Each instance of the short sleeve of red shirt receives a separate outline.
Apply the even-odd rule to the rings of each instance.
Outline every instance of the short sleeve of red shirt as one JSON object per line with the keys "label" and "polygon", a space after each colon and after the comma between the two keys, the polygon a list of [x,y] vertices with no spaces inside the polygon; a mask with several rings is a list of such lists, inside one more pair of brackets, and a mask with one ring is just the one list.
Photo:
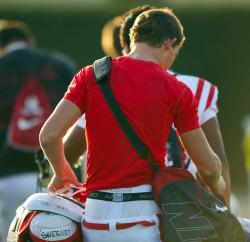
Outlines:
{"label": "short sleeve of red shirt", "polygon": [[86,94],[85,84],[86,80],[86,67],[84,68],[76,74],[68,87],[68,89],[64,96],[64,99],[67,99],[71,101],[77,105],[83,114],[85,111],[85,105],[84,105]]}
{"label": "short sleeve of red shirt", "polygon": [[198,112],[196,100],[192,92],[189,87],[186,86],[180,97],[180,98],[176,107],[176,114],[174,118],[174,123],[177,130],[179,134],[199,128],[200,128],[198,116]]}

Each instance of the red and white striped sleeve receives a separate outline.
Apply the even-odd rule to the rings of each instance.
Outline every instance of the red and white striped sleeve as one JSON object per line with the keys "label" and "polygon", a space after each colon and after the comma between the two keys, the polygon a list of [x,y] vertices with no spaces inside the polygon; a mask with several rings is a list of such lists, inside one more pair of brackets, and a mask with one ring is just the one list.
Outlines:
{"label": "red and white striped sleeve", "polygon": [[216,116],[218,112],[217,102],[218,98],[218,88],[214,85],[207,81],[203,79],[199,78],[197,89],[195,96],[197,101],[199,113],[199,119],[200,125],[204,124],[206,122],[210,119]]}
{"label": "red and white striped sleeve", "polygon": [[207,121],[212,118],[217,116],[218,110],[217,104],[218,96],[218,88],[214,85],[207,81],[201,78],[193,76],[187,75],[176,75],[176,78],[180,81],[184,83],[191,89],[195,96],[197,102],[198,108],[199,121],[200,125],[204,124]]}

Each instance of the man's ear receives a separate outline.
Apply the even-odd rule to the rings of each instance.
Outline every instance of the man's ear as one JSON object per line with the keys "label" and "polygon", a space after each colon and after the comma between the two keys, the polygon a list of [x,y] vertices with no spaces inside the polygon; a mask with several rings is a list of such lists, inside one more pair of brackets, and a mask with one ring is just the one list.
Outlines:
{"label": "man's ear", "polygon": [[122,54],[125,55],[129,54],[130,50],[130,47],[126,44],[125,43],[123,50],[122,49]]}
{"label": "man's ear", "polygon": [[164,44],[168,50],[169,49],[172,47],[173,47],[173,45],[177,39],[178,38],[170,39],[169,38],[164,41]]}

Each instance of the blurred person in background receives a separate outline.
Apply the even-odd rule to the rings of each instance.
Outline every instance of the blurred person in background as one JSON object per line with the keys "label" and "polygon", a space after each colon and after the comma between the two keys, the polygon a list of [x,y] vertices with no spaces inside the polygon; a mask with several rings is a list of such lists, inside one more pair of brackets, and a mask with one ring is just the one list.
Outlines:
{"label": "blurred person in background", "polygon": [[113,18],[107,22],[104,26],[102,30],[101,36],[101,43],[102,49],[106,55],[108,55],[112,57],[112,58],[116,58],[122,55],[122,48],[120,44],[119,33],[120,35],[120,28],[122,21],[123,23],[124,16],[118,16],[114,18]]}
{"label": "blurred person in background", "polygon": [[[249,204],[250,198],[250,114],[246,114],[248,115],[245,115],[242,121],[242,124],[244,133],[242,141],[242,150],[244,155],[245,161],[245,165],[247,174],[248,182],[247,186],[248,190],[247,204],[248,206],[246,207],[247,211],[247,213],[244,213],[244,216],[250,216],[250,208]],[[248,230],[247,242],[248,241],[250,241],[250,224],[249,220],[245,219],[242,219],[241,221]]]}
{"label": "blurred person in background", "polygon": [[6,241],[9,226],[15,215],[16,209],[32,194],[36,192],[36,185],[38,173],[38,168],[34,161],[34,154],[40,148],[38,135],[42,124],[51,113],[58,102],[64,94],[65,90],[69,84],[77,70],[74,63],[69,59],[63,55],[57,55],[35,47],[35,39],[29,28],[25,23],[18,21],[6,21],[0,24],[0,132],[0,232],[2,235],[3,242]]}
{"label": "blurred person in background", "polygon": [[[120,193],[124,195],[132,193],[151,192],[151,186],[153,174],[147,161],[140,158],[120,129],[105,102],[98,86],[94,81],[92,66],[86,66],[74,78],[65,96],[58,105],[54,112],[45,123],[40,133],[40,143],[55,172],[54,176],[49,186],[49,190],[53,192],[60,188],[70,184],[78,185],[77,180],[64,155],[63,146],[63,135],[82,114],[86,112],[86,124],[88,157],[86,189],[88,197],[86,203],[83,219],[83,231],[84,241],[136,241],[141,240],[160,241],[159,221],[157,215],[160,211],[154,200],[128,202],[124,201],[117,202],[100,198],[94,199],[96,194],[100,194],[100,190],[110,193]],[[165,162],[167,136],[174,121],[185,147],[197,166],[202,180],[214,191],[220,194],[224,193],[225,185],[221,172],[221,166],[220,161],[208,144],[198,122],[196,102],[191,90],[184,84],[176,81],[175,77],[165,71],[174,61],[185,38],[181,24],[172,11],[166,8],[152,10],[142,13],[132,28],[132,49],[128,56],[112,59],[112,72],[109,76],[110,84],[115,96],[119,96],[119,103],[124,109],[129,120],[133,120],[134,127],[141,135],[142,139],[151,150],[150,158],[162,168],[166,167]],[[150,92],[154,95],[145,97],[145,93]],[[157,80],[158,86],[151,81]],[[155,116],[147,117],[154,112]],[[143,83],[137,78],[142,77]],[[119,228],[119,222],[123,225]],[[143,124],[138,120],[143,120]],[[165,137],[164,142],[161,137]],[[167,111],[170,107],[171,111]]]}
{"label": "blurred person in background", "polygon": [[[250,114],[248,114],[244,116],[242,123],[243,131],[244,133],[242,141],[242,150],[244,155],[246,171],[247,171],[248,183],[248,204],[250,204]],[[250,215],[250,208],[249,206],[248,214]]]}

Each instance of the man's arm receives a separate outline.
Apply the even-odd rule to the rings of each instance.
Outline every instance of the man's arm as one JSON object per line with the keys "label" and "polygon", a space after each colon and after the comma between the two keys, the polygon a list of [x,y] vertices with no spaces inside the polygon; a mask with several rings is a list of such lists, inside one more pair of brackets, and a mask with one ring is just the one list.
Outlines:
{"label": "man's arm", "polygon": [[222,195],[225,190],[225,184],[224,180],[221,175],[221,163],[217,155],[213,151],[209,145],[201,128],[197,129],[180,134],[180,138],[183,145],[189,156],[196,166],[200,177],[202,181],[210,187],[212,191]]}
{"label": "man's arm", "polygon": [[72,184],[76,186],[81,186],[76,177],[73,171],[70,167],[66,159],[64,154],[63,137],[66,132],[73,124],[81,114],[81,112],[77,105],[67,99],[63,99],[57,106],[54,111],[48,119],[41,130],[39,137],[41,146],[52,167],[54,171],[54,175],[48,187],[49,191],[55,191],[63,187],[68,186]]}
{"label": "man's arm", "polygon": [[202,129],[210,146],[215,153],[219,158],[221,160],[222,168],[222,175],[226,183],[226,189],[223,195],[224,198],[228,207],[230,207],[230,200],[231,188],[230,175],[230,171],[227,158],[225,152],[224,145],[222,137],[220,130],[219,123],[216,117],[210,119],[201,126]]}

